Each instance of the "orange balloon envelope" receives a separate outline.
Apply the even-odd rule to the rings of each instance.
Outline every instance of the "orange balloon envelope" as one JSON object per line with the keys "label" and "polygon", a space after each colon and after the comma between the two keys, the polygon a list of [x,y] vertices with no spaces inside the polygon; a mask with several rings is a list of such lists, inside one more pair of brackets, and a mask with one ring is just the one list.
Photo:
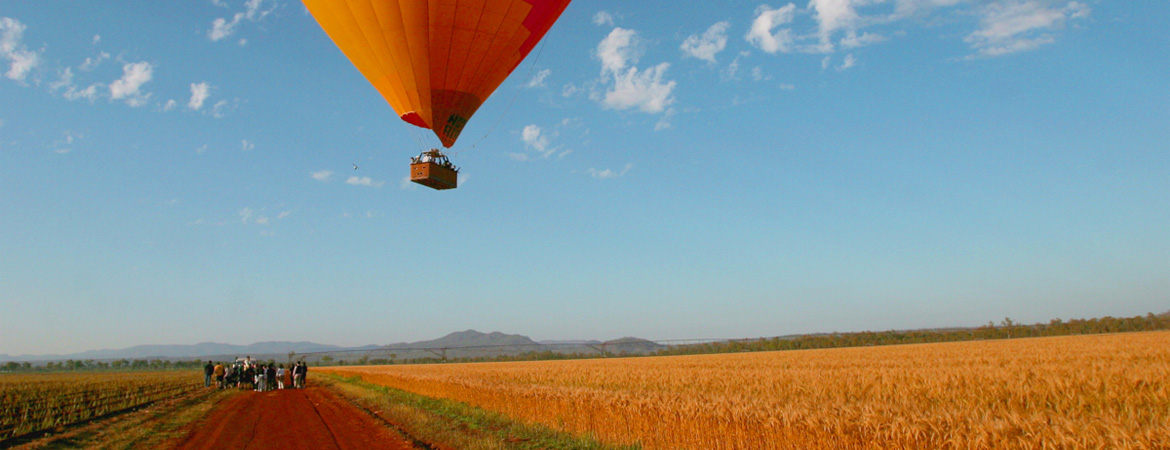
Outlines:
{"label": "orange balloon envelope", "polygon": [[470,117],[532,50],[569,4],[570,0],[302,0],[308,9],[332,40],[390,104],[404,121],[420,127],[432,129],[446,148],[453,145]]}

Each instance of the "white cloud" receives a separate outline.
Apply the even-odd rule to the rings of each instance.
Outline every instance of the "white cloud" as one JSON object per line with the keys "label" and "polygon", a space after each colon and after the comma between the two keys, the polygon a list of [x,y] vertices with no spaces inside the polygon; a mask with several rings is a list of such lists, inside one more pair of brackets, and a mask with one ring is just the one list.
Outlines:
{"label": "white cloud", "polygon": [[635,108],[647,113],[659,113],[665,111],[667,106],[671,105],[674,101],[672,94],[677,82],[663,80],[666,70],[670,67],[667,62],[640,72],[636,67],[632,67],[623,73],[614,74],[614,84],[610,90],[606,92],[604,99],[604,105],[609,108],[621,110]]}
{"label": "white cloud", "polygon": [[330,170],[323,170],[312,173],[311,177],[316,180],[324,182],[328,182],[331,178],[334,173]]}
{"label": "white cloud", "polygon": [[79,66],[79,69],[86,72],[91,71],[95,69],[103,62],[111,58],[110,54],[106,52],[100,52],[96,57],[88,58]]}
{"label": "white cloud", "polygon": [[841,65],[837,67],[837,71],[843,71],[851,68],[855,66],[856,60],[853,54],[848,54],[844,59]]}
{"label": "white cloud", "polygon": [[237,214],[241,218],[241,222],[246,225],[250,219],[254,216],[255,212],[249,207],[245,207]]}
{"label": "white cloud", "polygon": [[854,3],[860,2],[864,3],[864,0],[810,0],[810,8],[815,10],[815,17],[819,24],[818,32],[820,43],[818,49],[823,52],[833,52],[832,36],[839,30],[846,30],[848,39],[854,35],[859,21],[859,16],[854,8]]}
{"label": "white cloud", "polygon": [[153,66],[149,63],[145,62],[138,62],[124,65],[123,70],[123,77],[111,83],[109,87],[111,100],[120,100],[125,99],[126,103],[133,107],[143,106],[152,94],[141,91],[141,86],[152,79]]}
{"label": "white cloud", "polygon": [[572,83],[568,83],[563,86],[562,91],[562,96],[567,98],[575,95],[582,90]]}
{"label": "white cloud", "polygon": [[76,86],[69,86],[68,90],[62,95],[69,100],[77,100],[81,99],[88,100],[92,103],[97,99],[99,87],[105,87],[100,84],[95,83],[83,89],[77,89]]}
{"label": "white cloud", "polygon": [[166,111],[170,111],[176,108],[177,106],[177,102],[173,99],[169,99],[164,105],[162,109],[163,109],[164,113]]}
{"label": "white cloud", "polygon": [[208,147],[206,144],[196,149],[196,154],[202,155],[203,154],[207,151]]}
{"label": "white cloud", "polygon": [[639,42],[635,31],[624,29],[619,27],[612,30],[599,44],[597,48],[597,54],[602,63],[602,74],[621,72],[628,64],[636,63],[640,55]]}
{"label": "white cloud", "polygon": [[72,152],[74,142],[84,138],[86,136],[73,133],[72,131],[65,131],[62,138],[53,142],[52,148],[55,153],[64,154]]}
{"label": "white cloud", "polygon": [[599,26],[614,26],[614,17],[609,13],[605,11],[600,11],[594,15],[592,19],[592,23]]}
{"label": "white cloud", "polygon": [[754,66],[751,72],[752,79],[757,82],[762,81],[770,80],[772,78],[766,74],[760,66]]}
{"label": "white cloud", "polygon": [[543,154],[546,153],[549,142],[549,138],[545,135],[542,135],[542,131],[540,127],[534,124],[528,125],[522,130],[522,139],[526,146],[533,149]]}
{"label": "white cloud", "polygon": [[666,110],[655,125],[654,131],[658,131],[670,128],[672,127],[671,121],[671,117],[675,114],[675,110],[672,108]]}
{"label": "white cloud", "polygon": [[794,40],[791,29],[785,28],[773,33],[773,29],[792,22],[795,16],[795,5],[791,3],[776,10],[767,5],[762,5],[755,10],[756,16],[748,33],[744,36],[747,42],[767,53],[772,54],[791,51],[792,45]]}
{"label": "white cloud", "polygon": [[22,43],[22,36],[27,27],[16,19],[5,17],[0,17],[0,61],[5,60],[9,63],[9,69],[4,73],[7,78],[23,83],[27,76],[40,62],[40,53],[27,50]]}
{"label": "white cloud", "polygon": [[245,15],[244,13],[237,13],[231,22],[229,22],[223,18],[217,18],[213,21],[211,30],[209,30],[208,35],[209,39],[213,41],[218,41],[229,36],[235,32],[235,28]]}
{"label": "white cloud", "polygon": [[[243,20],[254,22],[260,21],[276,9],[278,5],[274,1],[262,0],[248,0],[245,4],[245,11],[235,13],[230,21],[225,18],[217,18],[212,22],[212,27],[207,34],[209,39],[213,41],[218,41],[233,35]],[[267,9],[262,9],[265,3],[272,3],[271,7]],[[246,43],[246,39],[241,39],[238,44],[243,45]],[[220,2],[216,5],[227,7],[226,3]]]}
{"label": "white cloud", "polygon": [[979,29],[966,37],[965,41],[976,50],[978,56],[991,57],[1031,50],[1055,42],[1055,38],[1048,32],[1063,27],[1068,20],[1087,18],[1091,9],[1083,3],[1072,1],[1061,7],[1049,6],[1044,2],[1036,0],[1006,0],[987,5],[983,10]]}
{"label": "white cloud", "polygon": [[383,186],[385,182],[376,181],[369,177],[364,177],[350,176],[346,181],[347,184],[358,186],[363,186],[379,188]]}
{"label": "white cloud", "polygon": [[262,225],[267,225],[269,222],[269,218],[264,216],[258,216],[254,221],[255,224]]}
{"label": "white cloud", "polygon": [[100,42],[101,38],[101,36],[99,35],[94,35],[92,39],[92,45],[96,45]]}
{"label": "white cloud", "polygon": [[218,118],[226,117],[225,116],[237,107],[239,101],[237,98],[232,100],[222,100],[217,102],[213,105],[211,113],[213,117]]}
{"label": "white cloud", "polygon": [[602,179],[610,179],[624,176],[633,166],[632,164],[628,164],[620,171],[614,171],[608,168],[603,170],[600,170],[592,168],[588,169],[588,173],[595,178]]}
{"label": "white cloud", "polygon": [[545,79],[551,74],[551,69],[545,69],[540,71],[535,75],[529,81],[526,85],[527,88],[543,87]]}
{"label": "white cloud", "polygon": [[210,96],[210,86],[205,81],[197,84],[193,83],[190,85],[191,97],[187,105],[189,109],[197,111],[201,109],[205,101]]}
{"label": "white cloud", "polygon": [[676,81],[664,81],[664,75],[670,64],[663,63],[643,71],[629,65],[636,63],[639,56],[639,41],[635,31],[616,28],[598,45],[597,54],[602,63],[602,83],[609,86],[601,101],[605,107],[621,110],[635,108],[648,113],[661,113],[674,101],[672,94],[676,85]]}
{"label": "white cloud", "polygon": [[735,59],[721,72],[721,75],[724,80],[738,80],[738,74],[740,65],[739,60],[742,55],[737,55]]}
{"label": "white cloud", "polygon": [[886,37],[878,34],[866,32],[860,35],[853,33],[848,35],[839,42],[844,48],[855,48],[885,41]]}
{"label": "white cloud", "polygon": [[251,150],[255,148],[255,143],[247,140],[242,140],[242,151],[247,151]]}
{"label": "white cloud", "polygon": [[895,11],[892,18],[897,19],[912,16],[932,10],[936,8],[954,6],[958,4],[970,0],[895,0]]}
{"label": "white cloud", "polygon": [[62,88],[69,87],[73,85],[73,79],[74,75],[71,69],[67,67],[60,72],[60,76],[58,81],[54,82],[49,85],[50,90],[55,91]]}
{"label": "white cloud", "polygon": [[288,211],[283,211],[277,215],[277,220],[282,220],[290,216],[292,212]]}
{"label": "white cloud", "polygon": [[701,35],[692,35],[687,38],[680,47],[686,57],[687,56],[708,61],[712,63],[716,62],[715,56],[720,52],[725,49],[727,41],[727,29],[731,26],[729,22],[723,21],[715,24],[710,27]]}

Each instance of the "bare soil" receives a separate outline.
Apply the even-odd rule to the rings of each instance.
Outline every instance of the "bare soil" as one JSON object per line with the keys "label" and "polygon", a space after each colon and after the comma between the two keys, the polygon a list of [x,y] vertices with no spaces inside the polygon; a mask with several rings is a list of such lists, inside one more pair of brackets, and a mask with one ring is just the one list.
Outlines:
{"label": "bare soil", "polygon": [[245,392],[222,401],[204,417],[192,427],[190,433],[176,443],[174,449],[185,450],[214,448],[263,449],[293,450],[298,449],[415,450],[408,440],[384,423],[325,388],[311,386],[304,389],[289,389],[264,392]]}

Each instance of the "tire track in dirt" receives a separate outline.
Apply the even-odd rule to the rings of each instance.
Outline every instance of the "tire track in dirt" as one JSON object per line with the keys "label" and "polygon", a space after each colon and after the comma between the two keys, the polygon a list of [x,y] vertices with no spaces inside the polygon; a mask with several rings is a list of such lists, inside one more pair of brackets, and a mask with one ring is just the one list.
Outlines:
{"label": "tire track in dirt", "polygon": [[302,449],[343,450],[412,450],[416,449],[404,437],[330,391],[319,387],[311,387],[304,389],[289,389],[264,392],[244,392],[220,403],[196,424],[190,433],[174,446],[178,450],[189,450],[211,448],[240,448],[250,450],[275,449],[287,450]]}

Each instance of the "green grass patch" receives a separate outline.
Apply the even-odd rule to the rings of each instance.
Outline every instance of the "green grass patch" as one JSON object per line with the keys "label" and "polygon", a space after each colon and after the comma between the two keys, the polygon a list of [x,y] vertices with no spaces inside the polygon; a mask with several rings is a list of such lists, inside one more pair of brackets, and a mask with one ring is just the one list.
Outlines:
{"label": "green grass patch", "polygon": [[433,398],[363,381],[358,377],[345,377],[329,374],[320,374],[315,380],[393,425],[418,445],[435,450],[459,449],[466,450],[640,450],[641,446],[636,444],[623,446],[603,443],[588,435],[579,435],[551,429],[545,426],[518,421],[502,414],[450,400]]}

